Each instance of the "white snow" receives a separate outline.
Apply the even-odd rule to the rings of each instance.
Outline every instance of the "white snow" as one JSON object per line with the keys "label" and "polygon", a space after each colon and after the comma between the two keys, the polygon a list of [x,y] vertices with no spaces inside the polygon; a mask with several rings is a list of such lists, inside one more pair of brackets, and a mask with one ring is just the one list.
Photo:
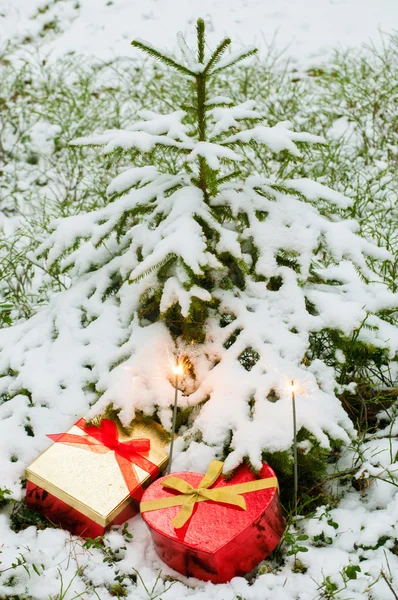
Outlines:
{"label": "white snow", "polygon": [[316,200],[320,198],[327,200],[332,203],[341,208],[346,208],[352,204],[352,200],[337,192],[319,183],[307,178],[299,179],[298,178],[293,180],[286,180],[284,184],[294,190],[301,192],[304,196],[310,200]]}
{"label": "white snow", "polygon": [[282,122],[272,127],[269,127],[261,125],[257,126],[252,129],[247,129],[225,139],[223,143],[231,143],[240,141],[245,142],[253,141],[268,146],[274,152],[280,152],[285,149],[298,158],[301,154],[298,148],[294,142],[321,143],[325,143],[324,138],[304,132],[297,132],[291,131],[292,124],[288,122]]}
{"label": "white snow", "polygon": [[156,168],[152,166],[146,166],[144,167],[135,167],[128,169],[115,178],[110,184],[107,189],[107,194],[110,195],[114,193],[121,193],[126,191],[139,182],[142,185],[151,181],[158,175]]}
{"label": "white snow", "polygon": [[[156,41],[157,45],[178,51],[175,35],[175,31],[181,31],[189,37],[193,36],[197,17],[203,17],[208,25],[210,47],[214,47],[222,37],[228,36],[241,45],[252,44],[259,46],[264,51],[274,39],[279,49],[286,49],[286,55],[295,62],[306,63],[326,58],[336,46],[356,47],[372,39],[377,43],[380,31],[391,32],[398,20],[398,4],[392,0],[280,0],[276,3],[272,0],[220,0],[216,3],[212,0],[147,0],[143,2],[124,0],[66,0],[54,3],[43,0],[2,0],[0,15],[0,39],[3,43],[7,39],[17,40],[29,36],[36,36],[42,29],[44,24],[56,19],[61,32],[46,40],[46,47],[57,55],[73,52],[91,55],[101,60],[120,55],[129,56],[138,54],[129,46],[132,39],[139,37]],[[49,9],[38,15],[38,9],[47,5]]]}
{"label": "white snow", "polygon": [[[327,449],[332,437],[346,443],[335,469],[348,469],[360,484],[360,492],[348,487],[333,509],[320,508],[312,518],[296,521],[297,532],[309,534],[306,553],[298,553],[307,573],[293,573],[293,555],[277,572],[265,563],[263,572],[252,584],[240,577],[221,587],[177,575],[157,558],[148,531],[138,515],[128,523],[134,539],[126,544],[120,529],[105,536],[105,551],[121,560],[104,563],[104,553],[61,530],[28,528],[18,533],[12,532],[6,509],[0,516],[0,598],[11,595],[41,600],[60,595],[62,575],[64,588],[72,584],[65,598],[110,599],[116,575],[139,570],[137,585],[126,579],[127,600],[144,600],[151,596],[146,588],[165,600],[313,600],[320,597],[327,577],[336,584],[340,600],[386,600],[392,596],[380,570],[398,582],[398,558],[392,542],[397,538],[398,502],[396,425],[365,438],[356,449],[353,426],[338,399],[334,369],[318,358],[304,367],[302,360],[310,334],[334,327],[347,334],[365,322],[359,338],[394,354],[398,349],[397,328],[368,312],[394,308],[397,300],[366,266],[364,255],[389,260],[391,254],[356,235],[357,223],[326,219],[316,208],[319,199],[344,209],[352,200],[306,177],[287,180],[285,193],[279,192],[277,182],[251,177],[237,186],[225,184],[219,198],[206,205],[187,175],[164,176],[150,166],[126,169],[109,184],[107,194],[119,196],[103,208],[53,223],[53,231],[39,249],[47,252],[46,268],[61,258],[61,267],[70,267],[67,291],[57,294],[28,321],[0,331],[0,372],[0,394],[17,395],[0,404],[0,488],[7,487],[17,500],[24,494],[20,481],[26,467],[48,444],[46,433],[67,430],[85,411],[95,414],[113,402],[127,424],[138,410],[151,414],[156,410],[163,425],[170,430],[173,387],[170,368],[179,352],[190,353],[197,379],[182,378],[179,407],[195,407],[194,417],[177,441],[173,470],[193,469],[203,472],[211,459],[220,455],[227,438],[231,449],[226,465],[227,471],[246,457],[259,467],[262,448],[272,452],[290,448],[292,440],[289,381],[297,380],[297,426],[306,428]],[[398,4],[392,0],[281,0],[278,4],[257,0],[184,1],[178,0],[136,2],[95,0],[48,2],[42,0],[3,0],[0,10],[0,43],[38,35],[44,24],[56,19],[59,30],[43,38],[44,49],[56,57],[70,51],[86,53],[100,61],[116,55],[135,55],[128,42],[138,36],[156,40],[158,45],[177,49],[174,39],[176,28],[192,34],[197,16],[205,16],[211,47],[226,33],[243,44],[257,42],[264,51],[272,36],[294,62],[306,63],[326,57],[337,43],[347,47],[377,37],[379,27],[389,30],[398,17]],[[182,111],[162,115],[142,110],[139,124],[83,138],[77,142],[103,145],[105,152],[133,148],[146,152],[159,145],[184,148],[190,161],[202,156],[214,170],[239,157],[231,148],[208,142],[191,143]],[[139,297],[159,285],[151,270],[166,260],[174,261],[174,275],[167,280],[159,305],[163,313],[177,301],[186,317],[193,298],[219,302],[220,309],[236,318],[221,330],[215,317],[208,320],[206,348],[176,346],[164,324],[137,319]],[[242,120],[260,117],[249,100],[237,107],[213,107],[213,137],[228,132],[227,143],[243,140],[265,144],[272,153],[286,150],[299,157],[297,142],[323,143],[323,138],[292,130],[287,122],[271,127],[260,125],[247,129]],[[244,248],[252,235],[259,250],[257,274],[281,277],[282,287],[275,293],[261,281],[250,281],[245,290],[218,289],[212,294],[198,285],[189,286],[187,267],[200,277],[207,265],[222,277],[228,273],[209,250],[199,219],[204,221],[219,235],[215,250],[250,262]],[[152,212],[118,240],[111,232],[123,215],[155,198]],[[244,210],[251,226],[245,233],[219,225],[210,212],[223,202],[235,216]],[[51,154],[57,127],[42,122],[31,129],[32,148]],[[307,283],[313,254],[319,246],[331,256],[331,265],[312,264],[324,284]],[[355,144],[354,127],[342,116],[328,133]],[[249,374],[238,362],[238,357],[249,345],[261,355]],[[276,255],[281,248],[296,257],[299,273],[277,264]],[[180,36],[177,43],[186,65],[195,73],[200,67]],[[104,296],[115,273],[125,280],[117,295]],[[351,564],[361,567],[356,579],[344,580],[344,569]],[[21,566],[11,569],[20,553],[25,557],[29,573]],[[207,104],[231,104],[229,97],[215,96]],[[331,478],[330,489],[337,499],[343,489]],[[238,328],[243,330],[228,349],[224,343]],[[306,297],[319,312],[310,316],[305,306]],[[353,264],[373,280],[366,286]],[[343,365],[347,357],[338,349],[335,359]],[[239,50],[224,58],[224,64],[240,56]],[[258,210],[269,213],[263,222],[255,218]],[[67,253],[76,237],[81,237],[80,246]],[[272,390],[280,397],[275,403],[267,397]],[[16,575],[15,585],[6,585],[10,574]],[[298,191],[314,204],[306,203],[293,192]],[[299,449],[308,453],[310,442],[304,442]],[[170,590],[165,575],[176,579]],[[34,437],[27,435],[26,425],[32,426]],[[255,400],[250,415],[247,398]],[[89,579],[97,589],[86,588]],[[106,245],[97,245],[109,234]],[[153,229],[152,219],[161,223]]]}
{"label": "white snow", "polygon": [[196,160],[198,156],[205,158],[209,166],[214,170],[220,170],[220,159],[225,159],[231,161],[239,161],[242,159],[239,155],[229,148],[223,147],[218,144],[214,144],[210,142],[197,142],[193,150],[188,156],[188,160],[192,161],[192,162]]}
{"label": "white snow", "polygon": [[[209,133],[209,138],[211,139],[217,136],[221,133],[229,130],[230,127],[240,129],[239,120],[249,119],[257,120],[261,119],[261,114],[253,110],[256,104],[254,101],[249,100],[241,104],[229,107],[217,107],[209,111],[215,122],[213,129]],[[214,98],[220,103],[224,100],[221,96],[221,99]],[[212,100],[207,102],[209,104],[215,103],[213,98]]]}

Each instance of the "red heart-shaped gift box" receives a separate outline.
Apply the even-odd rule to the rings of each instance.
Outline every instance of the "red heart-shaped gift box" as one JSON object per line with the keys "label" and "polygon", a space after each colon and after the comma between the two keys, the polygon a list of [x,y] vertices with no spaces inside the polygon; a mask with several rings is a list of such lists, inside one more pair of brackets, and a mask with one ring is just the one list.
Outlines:
{"label": "red heart-shaped gift box", "polygon": [[[240,466],[229,481],[220,475],[213,485],[208,485],[204,493],[218,494],[215,490],[221,490],[221,501],[200,497],[196,492],[207,478],[198,473],[186,472],[173,474],[171,479],[179,478],[180,493],[163,486],[170,476],[162,477],[150,485],[143,495],[141,506],[141,513],[150,530],[159,557],[172,568],[184,575],[223,584],[236,576],[242,576],[248,573],[276,547],[284,531],[284,520],[279,501],[277,482],[274,471],[264,463],[260,475],[256,477],[245,465]],[[192,514],[183,526],[174,526],[172,522],[181,511],[185,492],[181,493],[181,489],[188,487],[195,492],[190,494],[188,513],[193,509]],[[227,501],[223,495],[229,486],[245,499],[246,510]],[[264,485],[263,479],[269,487],[248,492],[242,492],[248,482],[255,482],[252,487]],[[175,502],[179,504],[162,508],[153,507]],[[216,463],[222,467],[222,463],[213,460],[209,468]]]}

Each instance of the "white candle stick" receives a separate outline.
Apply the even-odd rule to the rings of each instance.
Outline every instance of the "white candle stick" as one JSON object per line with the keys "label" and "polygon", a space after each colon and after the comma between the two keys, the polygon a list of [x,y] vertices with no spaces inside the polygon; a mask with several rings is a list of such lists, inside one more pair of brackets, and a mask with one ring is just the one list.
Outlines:
{"label": "white candle stick", "polygon": [[183,365],[177,362],[177,363],[173,368],[173,372],[175,375],[175,390],[173,412],[172,429],[171,436],[171,440],[168,465],[166,473],[170,474],[172,462],[173,453],[174,441],[176,426],[177,407],[178,391],[178,377],[183,374]]}
{"label": "white candle stick", "polygon": [[293,443],[294,465],[294,505],[295,513],[297,516],[298,491],[298,476],[297,453],[297,430],[296,413],[295,392],[296,388],[294,380],[291,383],[292,402],[293,420]]}

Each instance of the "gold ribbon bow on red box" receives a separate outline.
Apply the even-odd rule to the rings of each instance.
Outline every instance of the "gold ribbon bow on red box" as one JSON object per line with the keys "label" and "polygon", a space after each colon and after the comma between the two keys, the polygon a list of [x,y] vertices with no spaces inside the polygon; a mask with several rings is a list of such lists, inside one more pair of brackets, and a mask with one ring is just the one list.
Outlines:
{"label": "gold ribbon bow on red box", "polygon": [[174,506],[181,506],[182,508],[172,522],[173,526],[177,529],[183,527],[191,517],[196,503],[210,500],[237,506],[246,511],[246,502],[244,498],[241,494],[261,490],[272,488],[278,488],[277,477],[271,477],[212,489],[208,489],[217,481],[222,472],[223,466],[223,462],[214,460],[209,465],[208,470],[196,489],[192,487],[189,483],[178,477],[172,476],[161,482],[162,486],[180,492],[175,496],[170,496],[141,502],[140,511],[143,512],[157,510]]}

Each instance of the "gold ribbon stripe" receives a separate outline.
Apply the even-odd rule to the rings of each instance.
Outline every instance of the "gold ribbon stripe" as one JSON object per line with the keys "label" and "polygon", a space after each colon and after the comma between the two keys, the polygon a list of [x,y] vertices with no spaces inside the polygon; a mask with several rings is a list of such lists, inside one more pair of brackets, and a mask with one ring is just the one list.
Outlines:
{"label": "gold ribbon stripe", "polygon": [[199,487],[195,489],[187,482],[180,478],[173,476],[166,479],[162,482],[163,487],[179,491],[180,495],[150,500],[141,503],[140,508],[141,512],[146,512],[176,506],[183,506],[172,522],[175,528],[182,528],[192,515],[196,502],[201,502],[210,500],[223,503],[234,505],[246,510],[246,503],[242,493],[248,493],[271,488],[278,487],[277,477],[272,477],[213,489],[209,489],[216,481],[222,472],[223,464],[221,461],[212,461],[205,475],[199,484]]}

